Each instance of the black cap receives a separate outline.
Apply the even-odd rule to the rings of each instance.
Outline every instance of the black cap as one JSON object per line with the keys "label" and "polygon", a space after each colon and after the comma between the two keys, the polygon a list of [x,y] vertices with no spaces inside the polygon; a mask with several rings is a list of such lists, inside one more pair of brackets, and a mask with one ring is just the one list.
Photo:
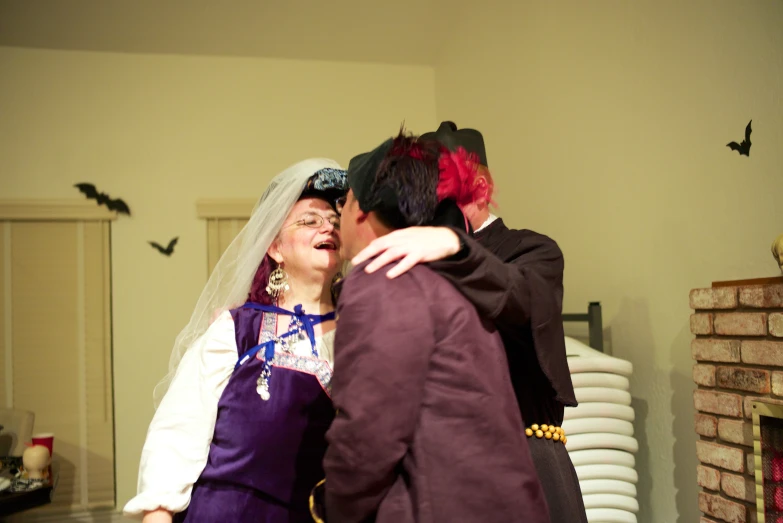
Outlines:
{"label": "black cap", "polygon": [[437,130],[438,131],[426,133],[421,135],[420,139],[432,139],[436,140],[451,151],[456,151],[458,147],[462,147],[469,153],[473,153],[477,155],[481,164],[486,167],[488,166],[486,152],[482,134],[477,130],[468,128],[458,129],[455,123],[450,121],[443,121]]}
{"label": "black cap", "polygon": [[397,195],[384,193],[371,197],[371,191],[377,173],[383,160],[391,149],[394,141],[390,138],[370,152],[359,154],[350,160],[346,177],[349,189],[353,190],[354,196],[363,212],[367,213],[385,208],[398,208]]}

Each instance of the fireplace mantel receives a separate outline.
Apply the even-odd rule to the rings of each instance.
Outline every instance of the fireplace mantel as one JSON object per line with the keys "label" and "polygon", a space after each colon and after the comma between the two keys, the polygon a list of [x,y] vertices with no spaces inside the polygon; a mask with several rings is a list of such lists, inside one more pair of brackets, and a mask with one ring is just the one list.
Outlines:
{"label": "fireplace mantel", "polygon": [[750,279],[743,280],[723,281],[712,282],[712,288],[721,287],[734,287],[749,286],[772,285],[783,285],[783,276],[776,276],[778,277],[773,277]]}

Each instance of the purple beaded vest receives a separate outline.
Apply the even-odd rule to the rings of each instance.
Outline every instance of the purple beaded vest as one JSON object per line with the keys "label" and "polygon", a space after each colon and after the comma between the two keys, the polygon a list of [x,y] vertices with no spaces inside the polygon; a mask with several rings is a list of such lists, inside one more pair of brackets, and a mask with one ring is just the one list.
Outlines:
{"label": "purple beaded vest", "polygon": [[[219,401],[216,425],[207,464],[197,483],[229,483],[249,488],[289,506],[307,506],[310,490],[324,477],[322,462],[326,448],[325,434],[335,416],[332,402],[327,393],[332,371],[326,363],[314,357],[310,358],[278,353],[273,360],[269,385],[270,398],[263,401],[256,389],[256,382],[262,370],[261,354],[237,368],[232,375]],[[239,307],[230,311],[234,321],[238,358],[258,344],[265,312]]]}

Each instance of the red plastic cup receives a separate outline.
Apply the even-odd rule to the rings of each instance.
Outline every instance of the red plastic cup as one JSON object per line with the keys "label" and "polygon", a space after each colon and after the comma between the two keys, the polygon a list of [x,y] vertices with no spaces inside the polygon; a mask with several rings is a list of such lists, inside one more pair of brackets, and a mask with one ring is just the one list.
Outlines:
{"label": "red plastic cup", "polygon": [[53,443],[54,433],[39,433],[32,436],[32,445],[39,445],[43,446],[47,448],[51,458],[53,451]]}

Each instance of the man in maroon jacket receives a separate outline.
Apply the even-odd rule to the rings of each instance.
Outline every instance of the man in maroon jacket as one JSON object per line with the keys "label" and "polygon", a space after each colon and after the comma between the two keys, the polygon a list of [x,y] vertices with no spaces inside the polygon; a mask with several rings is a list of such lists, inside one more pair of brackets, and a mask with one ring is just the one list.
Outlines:
{"label": "man in maroon jacket", "polygon": [[[491,320],[502,335],[509,363],[512,381],[530,442],[530,449],[548,502],[552,522],[587,523],[585,509],[577,476],[564,444],[567,440],[559,430],[564,418],[564,408],[577,406],[566,357],[562,315],[564,258],[558,244],[547,236],[528,230],[509,229],[501,220],[490,213],[493,182],[487,166],[487,157],[481,133],[474,129],[458,129],[453,122],[443,122],[437,131],[421,136],[434,138],[452,151],[461,148],[475,155],[483,173],[467,188],[468,194],[462,208],[476,232],[473,239],[460,228],[432,227],[414,227],[394,232],[376,240],[353,260],[370,273],[397,259],[402,260],[386,274],[394,279],[419,262],[429,262],[428,267],[449,280],[468,298],[484,318]],[[544,432],[554,426],[557,434]]]}
{"label": "man in maroon jacket", "polygon": [[[331,523],[376,522],[511,523],[546,523],[550,521],[544,496],[535,471],[510,378],[502,341],[492,324],[481,319],[475,309],[449,281],[422,264],[391,281],[382,273],[367,274],[361,264],[343,280],[337,311],[338,321],[334,352],[335,371],[331,395],[338,413],[327,435],[329,445],[324,462],[326,519]],[[400,228],[432,222],[437,205],[438,149],[401,135],[350,161],[348,172],[349,194],[342,210],[341,237],[344,257],[351,258],[374,239]]]}

